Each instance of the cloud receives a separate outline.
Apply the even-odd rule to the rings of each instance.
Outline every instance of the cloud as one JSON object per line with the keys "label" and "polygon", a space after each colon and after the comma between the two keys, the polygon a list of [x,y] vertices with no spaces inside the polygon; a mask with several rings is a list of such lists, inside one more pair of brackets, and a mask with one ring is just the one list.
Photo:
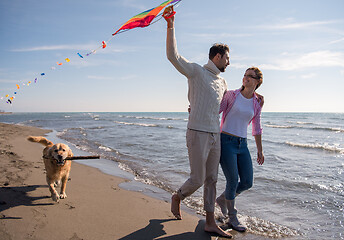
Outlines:
{"label": "cloud", "polygon": [[91,75],[87,76],[87,78],[97,80],[114,80],[114,78],[113,77],[99,76],[98,76]]}
{"label": "cloud", "polygon": [[89,67],[106,66],[117,66],[121,65],[121,61],[112,60],[104,59],[99,59],[95,60],[94,58],[88,58],[86,62],[84,59],[83,59],[72,61],[67,64],[69,64],[73,66],[80,67]]}
{"label": "cloud", "polygon": [[129,74],[131,75],[128,75],[120,77],[120,80],[125,81],[126,80],[130,80],[138,78],[138,76],[134,74]]}
{"label": "cloud", "polygon": [[301,78],[304,79],[308,79],[316,77],[316,74],[314,73],[308,73],[310,74],[301,75]]}
{"label": "cloud", "polygon": [[193,36],[191,37],[204,41],[210,41],[216,39],[223,39],[240,38],[245,38],[253,36],[253,34],[245,33],[232,34],[230,33],[198,33],[200,34],[196,33],[196,34],[193,33],[189,35]]}
{"label": "cloud", "polygon": [[58,45],[44,46],[32,47],[16,49],[10,50],[13,52],[26,52],[41,51],[45,51],[64,50],[88,50],[93,49],[97,47],[95,44],[86,44],[84,45]]}
{"label": "cloud", "polygon": [[308,53],[302,54],[289,54],[283,53],[280,58],[274,59],[272,62],[274,63],[261,64],[260,66],[265,69],[276,70],[297,70],[314,67],[344,67],[344,52],[318,51],[315,52]]}
{"label": "cloud", "polygon": [[[94,50],[94,49],[98,50],[102,50],[98,48],[102,45],[98,44],[82,44],[80,45],[60,45],[42,46],[32,47],[13,49],[10,51],[15,52],[25,52],[46,51],[67,50],[78,51],[83,51],[90,52]],[[118,53],[125,52],[133,52],[137,51],[137,49],[132,47],[120,46],[115,47],[111,46],[112,47],[107,46],[106,51],[97,51],[97,53],[108,54]]]}
{"label": "cloud", "polygon": [[148,9],[150,7],[148,7],[144,5],[143,5],[141,1],[129,0],[123,0],[121,3],[122,6],[135,9],[142,11],[144,11]]}
{"label": "cloud", "polygon": [[16,83],[19,81],[17,80],[3,79],[0,79],[0,83]]}
{"label": "cloud", "polygon": [[335,44],[341,42],[343,42],[344,40],[344,38],[340,38],[342,39],[338,39],[330,42],[329,44]]}
{"label": "cloud", "polygon": [[[270,25],[264,25],[258,26],[259,28],[264,29],[269,29],[273,30],[278,29],[278,30],[285,29],[309,29],[310,27],[314,27],[332,24],[335,23],[339,22],[337,21],[331,20],[333,21],[321,21],[303,22],[291,22],[281,23]],[[292,20],[287,20],[290,21]]]}

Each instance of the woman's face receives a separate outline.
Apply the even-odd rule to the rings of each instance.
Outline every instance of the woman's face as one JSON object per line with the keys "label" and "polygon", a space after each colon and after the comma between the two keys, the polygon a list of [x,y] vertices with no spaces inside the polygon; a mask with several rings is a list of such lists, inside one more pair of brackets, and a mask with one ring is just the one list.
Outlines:
{"label": "woman's face", "polygon": [[258,81],[256,73],[255,74],[254,70],[247,70],[245,73],[244,77],[243,78],[243,86],[248,88],[252,88],[255,89],[258,84]]}

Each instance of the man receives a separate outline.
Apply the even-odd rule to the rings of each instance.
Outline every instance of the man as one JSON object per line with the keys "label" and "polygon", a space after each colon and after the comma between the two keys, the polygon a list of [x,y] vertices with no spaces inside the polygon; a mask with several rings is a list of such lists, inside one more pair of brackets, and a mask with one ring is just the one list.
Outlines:
{"label": "man", "polygon": [[[217,226],[214,215],[217,179],[220,156],[220,139],[219,116],[219,106],[224,93],[227,89],[226,81],[218,75],[224,71],[229,64],[229,49],[227,45],[223,44],[215,44],[210,48],[208,63],[203,66],[188,61],[178,54],[174,32],[174,15],[164,18],[167,22],[167,37],[166,44],[167,58],[181,74],[187,77],[188,81],[188,96],[191,110],[189,116],[188,127],[186,135],[190,166],[190,177],[172,197],[171,207],[171,211],[177,219],[181,219],[180,204],[182,200],[193,193],[204,184],[204,209],[206,212],[206,218],[205,231],[217,233],[221,236],[230,238],[233,237]],[[166,16],[173,12],[173,7],[165,8],[164,15]]]}

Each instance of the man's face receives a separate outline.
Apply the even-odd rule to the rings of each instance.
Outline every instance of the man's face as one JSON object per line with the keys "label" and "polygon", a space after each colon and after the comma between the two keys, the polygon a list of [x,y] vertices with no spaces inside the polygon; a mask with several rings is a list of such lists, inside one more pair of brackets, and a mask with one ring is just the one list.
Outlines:
{"label": "man's face", "polygon": [[217,58],[217,60],[215,64],[217,67],[221,72],[225,72],[225,68],[226,69],[229,64],[230,66],[229,56],[229,52],[225,51],[227,52],[221,57],[221,54],[218,53]]}

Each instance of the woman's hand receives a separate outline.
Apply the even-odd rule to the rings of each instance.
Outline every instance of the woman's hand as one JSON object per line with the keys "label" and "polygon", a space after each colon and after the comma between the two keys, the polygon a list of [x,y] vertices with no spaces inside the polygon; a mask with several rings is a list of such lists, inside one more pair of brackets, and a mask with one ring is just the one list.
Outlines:
{"label": "woman's hand", "polygon": [[257,162],[260,166],[261,165],[264,163],[264,154],[262,152],[258,152],[257,155]]}

